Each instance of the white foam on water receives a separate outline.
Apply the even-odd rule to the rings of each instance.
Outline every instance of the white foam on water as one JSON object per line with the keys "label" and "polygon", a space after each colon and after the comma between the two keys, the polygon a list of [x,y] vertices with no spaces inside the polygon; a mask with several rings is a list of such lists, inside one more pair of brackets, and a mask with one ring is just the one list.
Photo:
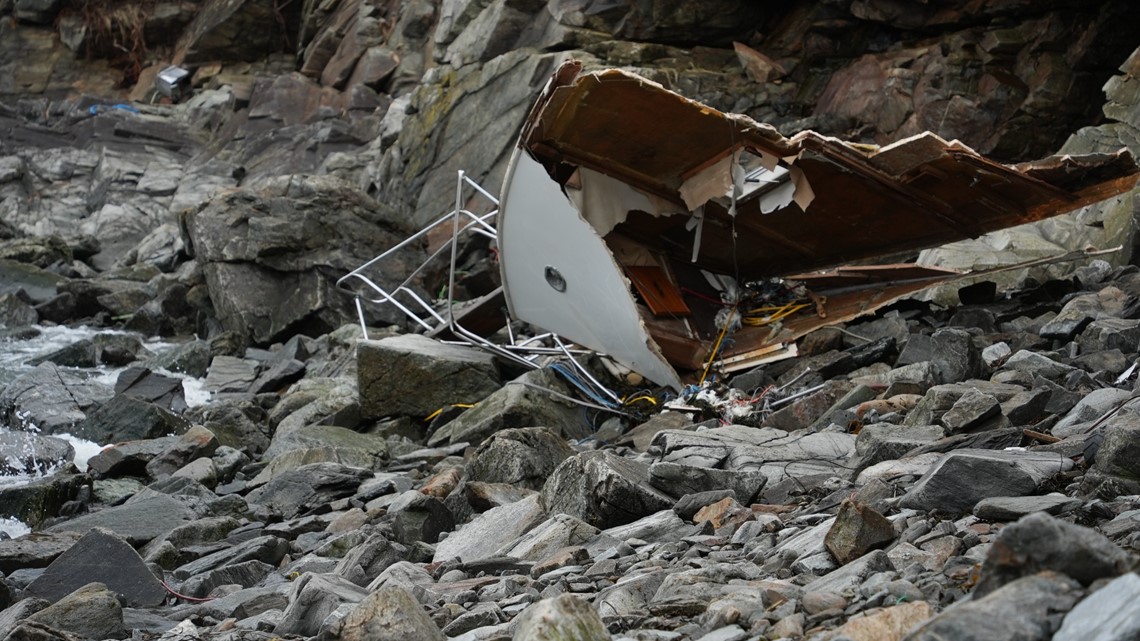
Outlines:
{"label": "white foam on water", "polygon": [[81,472],[86,472],[89,459],[101,452],[106,447],[97,443],[68,434],[60,434],[55,437],[67,441],[72,445],[75,452],[73,461],[77,469]]}
{"label": "white foam on water", "polygon": [[[84,339],[100,334],[132,334],[124,331],[105,328],[50,326],[35,326],[40,333],[32,338],[24,340],[12,338],[0,340],[0,387],[33,368],[25,362],[34,357],[45,355]],[[158,373],[181,379],[187,405],[195,408],[211,401],[212,393],[205,390],[203,380],[158,368]],[[54,435],[70,443],[75,451],[74,464],[81,471],[86,471],[89,459],[103,450],[105,446],[68,434]],[[32,470],[28,473],[0,476],[0,486],[22,485],[54,474],[58,469]],[[92,381],[113,388],[123,368],[100,367],[88,370]],[[0,531],[6,531],[12,536],[19,536],[15,532],[26,533],[28,526],[9,518],[10,524],[0,517]],[[144,344],[151,352],[160,353],[176,345],[158,338],[144,339]],[[34,425],[28,422],[22,426],[26,431],[39,432]],[[9,426],[0,424],[0,430],[7,430]]]}
{"label": "white foam on water", "polygon": [[0,383],[7,382],[31,368],[25,364],[28,359],[49,353],[81,340],[95,335],[99,331],[85,326],[73,327],[55,326],[34,326],[40,333],[33,338],[23,340],[11,338],[0,340]]}
{"label": "white foam on water", "polygon": [[0,517],[0,531],[5,533],[12,538],[17,538],[25,535],[31,533],[31,528],[20,520],[10,517]]}
{"label": "white foam on water", "polygon": [[205,389],[205,380],[187,377],[183,377],[183,387],[185,400],[188,407],[198,407],[206,404],[211,400],[213,393]]}

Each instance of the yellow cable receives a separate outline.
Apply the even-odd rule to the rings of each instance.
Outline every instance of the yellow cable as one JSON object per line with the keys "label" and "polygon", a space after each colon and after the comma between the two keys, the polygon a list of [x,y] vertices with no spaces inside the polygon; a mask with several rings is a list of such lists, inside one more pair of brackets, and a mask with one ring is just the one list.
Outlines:
{"label": "yellow cable", "polygon": [[802,303],[794,301],[779,307],[773,306],[760,307],[749,310],[746,314],[750,315],[766,311],[774,312],[762,318],[751,316],[745,316],[741,321],[750,326],[761,326],[779,321],[788,316],[808,307],[808,303]]}
{"label": "yellow cable", "polygon": [[[428,422],[439,416],[449,406],[445,406],[438,409],[425,417],[424,421]],[[455,404],[450,404],[450,408],[461,408],[466,409],[474,407],[476,404],[457,403]]]}
{"label": "yellow cable", "polygon": [[[698,385],[703,385],[719,350],[721,344],[731,323],[732,313],[725,317],[725,323],[717,340],[714,345],[700,379]],[[736,311],[734,306],[733,311]]]}

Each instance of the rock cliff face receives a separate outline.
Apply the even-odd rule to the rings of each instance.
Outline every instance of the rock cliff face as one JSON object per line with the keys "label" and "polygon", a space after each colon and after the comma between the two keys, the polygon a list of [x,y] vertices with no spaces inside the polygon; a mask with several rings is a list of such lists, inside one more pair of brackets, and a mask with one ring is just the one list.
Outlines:
{"label": "rock cliff face", "polygon": [[[631,69],[689,97],[775,125],[787,134],[806,128],[860,142],[880,145],[928,130],[1000,159],[1015,162],[1057,151],[1139,150],[1133,75],[1135,43],[1118,26],[1140,20],[1135,3],[950,1],[910,6],[887,0],[838,0],[763,6],[741,1],[336,0],[325,2],[94,0],[2,0],[0,12],[0,234],[54,240],[63,277],[92,277],[89,271],[142,266],[164,273],[164,281],[146,283],[151,298],[175,280],[188,291],[198,287],[220,310],[216,324],[208,307],[199,307],[198,324],[237,328],[234,318],[257,316],[260,329],[241,338],[262,343],[311,321],[324,330],[347,318],[346,310],[272,321],[267,313],[233,308],[225,299],[252,297],[219,275],[246,261],[260,270],[257,282],[306,291],[303,300],[324,310],[333,273],[388,246],[395,237],[451,209],[456,171],[461,169],[496,192],[525,112],[551,71],[566,58],[579,58],[589,68],[616,66]],[[386,233],[358,238],[349,254],[310,266],[323,275],[299,280],[297,269],[266,268],[254,247],[244,259],[222,261],[207,250],[187,273],[173,273],[194,254],[193,227],[178,223],[179,212],[203,209],[223,215],[239,198],[270,199],[282,191],[282,176],[323,176],[305,184],[317,203],[329,204],[358,191],[385,209]],[[1070,247],[1125,245],[1118,261],[1130,258],[1134,198],[1109,200],[1071,216],[926,254],[929,263],[959,267],[1054,253]],[[192,92],[177,105],[155,91],[155,75],[171,62],[192,71]],[[87,314],[131,315],[137,310],[122,299],[115,307],[87,305]]]}
{"label": "rock cliff face", "polygon": [[692,98],[790,130],[806,128],[880,145],[928,129],[1000,159],[1018,161],[1055,151],[1078,128],[1103,122],[1101,89],[1136,46],[1120,26],[1140,19],[1140,9],[1128,2],[1087,3],[1060,1],[1026,4],[1001,0],[905,5],[887,0],[838,0],[762,6],[736,0],[552,1],[505,0],[278,2],[223,0],[180,2],[76,0],[7,0],[0,9],[11,16],[0,28],[0,96],[5,100],[86,96],[105,101],[153,97],[154,75],[171,62],[193,69],[201,120],[194,121],[212,148],[197,159],[224,157],[245,167],[247,179],[294,172],[335,173],[423,220],[441,210],[454,169],[463,168],[493,184],[502,172],[506,151],[532,96],[558,59],[575,55],[593,66],[630,67]]}

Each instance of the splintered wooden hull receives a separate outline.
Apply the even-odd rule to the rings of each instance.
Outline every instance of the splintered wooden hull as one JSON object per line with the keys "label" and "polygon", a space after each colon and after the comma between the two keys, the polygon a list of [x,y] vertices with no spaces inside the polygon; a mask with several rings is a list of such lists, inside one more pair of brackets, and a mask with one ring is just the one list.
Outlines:
{"label": "splintered wooden hull", "polygon": [[[770,126],[694,102],[636,75],[615,69],[583,74],[578,63],[568,63],[556,72],[528,116],[505,181],[497,225],[504,290],[512,316],[604,353],[659,384],[680,388],[685,372],[714,366],[729,372],[794,353],[794,340],[819,327],[849,320],[932,285],[963,276],[960,272],[904,264],[878,265],[923,249],[1062,214],[1132,189],[1138,178],[1137,164],[1126,150],[1111,154],[1054,157],[1014,166],[989,161],[960,143],[925,133],[880,149],[854,145],[807,130],[787,139]],[[771,306],[756,307],[764,283],[786,281],[802,298],[793,305],[777,295]],[[745,321],[724,330],[725,309]]]}

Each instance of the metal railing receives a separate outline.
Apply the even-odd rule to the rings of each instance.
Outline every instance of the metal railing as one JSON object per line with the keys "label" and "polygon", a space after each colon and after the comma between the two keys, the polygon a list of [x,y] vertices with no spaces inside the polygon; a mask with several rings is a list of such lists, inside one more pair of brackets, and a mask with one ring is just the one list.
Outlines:
{"label": "metal railing", "polygon": [[[537,361],[541,357],[564,358],[603,396],[616,402],[619,398],[601,383],[576,359],[574,355],[588,355],[594,352],[568,348],[555,334],[547,333],[517,341],[510,325],[510,317],[505,317],[508,339],[506,344],[495,343],[462,326],[456,319],[454,295],[460,236],[474,234],[497,240],[497,230],[490,224],[498,212],[499,200],[460,170],[457,177],[454,209],[435,220],[422,229],[339,279],[336,283],[337,289],[353,295],[363,335],[368,335],[364,303],[392,305],[426,332],[449,330],[459,343],[480,348],[510,361],[534,369],[542,367]],[[431,231],[449,222],[452,226],[451,239],[434,251],[396,287],[387,290],[367,275],[378,268],[385,260],[427,236]],[[449,248],[450,254],[446,300],[441,313],[410,286],[412,281]],[[476,214],[463,206],[466,187],[490,202],[494,209],[486,214]],[[400,302],[396,296],[405,296],[411,303]],[[542,344],[548,340],[552,346]]]}
{"label": "metal railing", "polygon": [[[426,331],[433,331],[453,322],[451,311],[453,303],[454,276],[459,236],[463,232],[469,232],[493,239],[497,238],[496,229],[488,223],[497,213],[498,200],[460,171],[456,191],[456,208],[432,222],[419,231],[340,278],[336,283],[337,288],[354,296],[361,327],[367,337],[367,329],[362,302],[392,305],[408,318]],[[375,282],[367,274],[391,256],[421,240],[436,228],[450,220],[454,223],[451,242],[440,246],[429,256],[398,285],[389,291]],[[444,253],[450,246],[451,258],[447,304],[448,318],[439,314],[431,303],[425,300],[408,285],[433,261]],[[476,214],[462,207],[463,188],[466,183],[490,201],[496,208],[490,212],[482,215]],[[396,298],[401,294],[410,299],[421,311],[417,312]],[[459,227],[459,219],[466,219],[463,228]]]}

